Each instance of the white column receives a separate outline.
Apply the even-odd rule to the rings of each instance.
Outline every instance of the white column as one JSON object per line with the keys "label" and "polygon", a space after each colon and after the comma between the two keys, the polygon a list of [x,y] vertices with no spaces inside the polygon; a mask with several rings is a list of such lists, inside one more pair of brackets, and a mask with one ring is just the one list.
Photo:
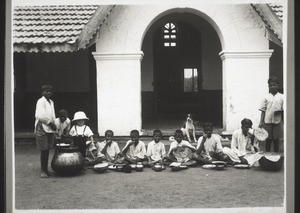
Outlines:
{"label": "white column", "polygon": [[102,53],[96,52],[93,53],[97,66],[97,93],[98,115],[98,131],[100,135],[103,135],[106,130],[110,129],[114,131],[115,135],[126,135],[128,136],[131,130],[136,129],[140,131],[142,126],[141,105],[141,61],[143,56],[143,52],[129,53]]}
{"label": "white column", "polygon": [[257,127],[259,123],[260,115],[259,107],[264,95],[268,93],[268,86],[267,81],[269,77],[269,58],[271,57],[273,50],[265,50],[267,51],[251,52],[233,52],[223,51],[219,54],[223,62],[223,126],[226,131],[231,132],[241,127],[241,119],[246,118],[252,119],[253,127]]}

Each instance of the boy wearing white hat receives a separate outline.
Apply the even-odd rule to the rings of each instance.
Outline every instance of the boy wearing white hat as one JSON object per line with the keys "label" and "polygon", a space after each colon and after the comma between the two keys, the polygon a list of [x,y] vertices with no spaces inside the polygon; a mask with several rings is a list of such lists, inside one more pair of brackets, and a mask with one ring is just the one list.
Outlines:
{"label": "boy wearing white hat", "polygon": [[93,136],[94,135],[91,129],[84,123],[89,120],[89,119],[83,111],[79,111],[74,114],[74,117],[72,121],[75,122],[75,125],[73,125],[69,133],[72,136],[73,140],[73,145],[78,146],[79,148],[79,150],[83,156],[84,157],[86,156],[87,144],[94,143]]}

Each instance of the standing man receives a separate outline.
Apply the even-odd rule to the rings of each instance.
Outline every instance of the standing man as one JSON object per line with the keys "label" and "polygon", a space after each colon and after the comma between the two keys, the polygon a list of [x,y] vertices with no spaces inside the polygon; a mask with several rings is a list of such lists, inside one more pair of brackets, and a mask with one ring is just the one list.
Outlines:
{"label": "standing man", "polygon": [[53,92],[53,87],[50,85],[43,85],[41,89],[42,97],[37,101],[35,115],[35,130],[37,147],[40,151],[41,172],[40,176],[43,178],[47,178],[52,175],[48,170],[49,150],[54,147],[54,133],[56,129],[55,120],[56,116],[55,115],[54,103],[51,99]]}
{"label": "standing man", "polygon": [[279,86],[279,79],[276,77],[270,77],[268,80],[269,94],[267,94],[263,100],[259,109],[261,112],[261,118],[260,122],[259,127],[263,127],[268,133],[268,137],[266,140],[266,152],[270,152],[271,148],[271,145],[273,142],[274,152],[279,152],[279,140],[282,136],[283,128],[283,126],[284,95],[278,92]]}

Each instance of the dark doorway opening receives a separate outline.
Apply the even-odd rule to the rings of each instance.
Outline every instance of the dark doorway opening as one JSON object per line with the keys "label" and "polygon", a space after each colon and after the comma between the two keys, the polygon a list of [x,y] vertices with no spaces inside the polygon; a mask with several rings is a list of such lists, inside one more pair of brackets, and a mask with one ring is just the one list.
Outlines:
{"label": "dark doorway opening", "polygon": [[96,134],[97,130],[97,100],[96,77],[96,68],[95,61],[91,53],[95,50],[94,45],[88,49],[71,53],[14,53],[14,80],[15,84],[14,93],[14,124],[15,132],[33,132],[34,128],[35,112],[36,102],[41,96],[40,89],[43,84],[51,84],[54,88],[54,93],[52,98],[55,104],[55,111],[57,116],[60,109],[66,109],[69,113],[69,117],[72,121],[73,116],[76,111],[84,111],[90,119],[88,124]]}
{"label": "dark doorway opening", "polygon": [[271,56],[269,63],[270,68],[269,75],[270,76],[275,76],[280,79],[279,86],[279,92],[283,93],[283,71],[283,48],[274,43],[270,41],[269,44],[269,48],[273,50],[274,50]]}
{"label": "dark doorway opening", "polygon": [[[193,114],[195,118],[199,117],[201,110],[201,92],[202,88],[201,69],[201,36],[197,31],[197,30],[187,24],[179,22],[169,22],[163,27],[158,29],[154,34],[154,55],[153,59],[154,63],[154,76],[155,112],[155,117],[162,118],[171,118],[175,116],[184,118],[187,113]],[[166,26],[170,25],[174,28],[169,29],[175,33],[172,39],[166,39]]]}

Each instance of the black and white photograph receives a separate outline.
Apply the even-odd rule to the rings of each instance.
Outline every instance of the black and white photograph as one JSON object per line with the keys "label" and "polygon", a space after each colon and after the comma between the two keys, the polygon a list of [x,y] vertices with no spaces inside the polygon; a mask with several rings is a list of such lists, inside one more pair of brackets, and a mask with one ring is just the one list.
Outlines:
{"label": "black and white photograph", "polygon": [[45,0],[12,0],[10,4],[10,25],[6,29],[10,36],[11,55],[6,72],[6,101],[11,104],[11,142],[6,141],[6,168],[7,192],[6,203],[8,212],[234,212],[288,212],[292,198],[288,198],[293,168],[293,112],[290,105],[294,102],[288,80],[293,75],[288,70],[289,37],[288,33],[288,0],[268,1],[209,1],[205,0],[173,1],[155,1]]}

